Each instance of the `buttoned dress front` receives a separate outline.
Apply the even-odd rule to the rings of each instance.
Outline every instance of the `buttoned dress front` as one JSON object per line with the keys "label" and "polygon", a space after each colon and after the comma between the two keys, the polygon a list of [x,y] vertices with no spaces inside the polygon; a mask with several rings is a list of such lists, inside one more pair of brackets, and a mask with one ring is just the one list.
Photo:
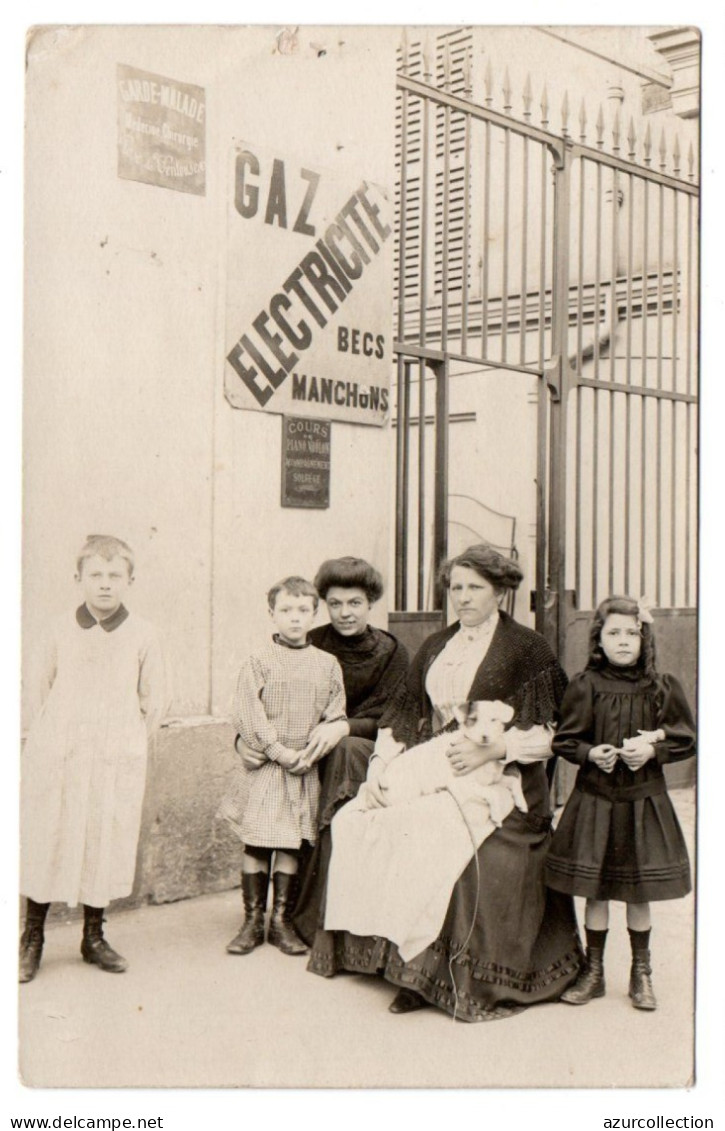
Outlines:
{"label": "buttoned dress front", "polygon": [[153,625],[121,608],[100,625],[83,605],[77,612],[63,617],[51,628],[28,693],[32,719],[22,757],[21,780],[21,891],[37,902],[63,901],[72,906],[81,903],[100,908],[132,891],[146,775],[148,735],[153,733],[168,708],[168,680],[159,636]]}

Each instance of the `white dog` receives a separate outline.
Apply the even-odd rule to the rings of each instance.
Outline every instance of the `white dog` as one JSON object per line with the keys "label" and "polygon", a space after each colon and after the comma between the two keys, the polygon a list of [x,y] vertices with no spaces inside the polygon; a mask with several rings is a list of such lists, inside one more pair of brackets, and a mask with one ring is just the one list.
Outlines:
{"label": "white dog", "polygon": [[[447,754],[454,732],[445,732],[394,757],[380,774],[378,781],[385,807],[396,805],[447,789],[460,804],[476,797],[486,800],[491,810],[491,818],[497,826],[510,810],[512,801],[522,811],[528,811],[517,771],[504,775],[501,761],[489,762],[466,774],[455,774]],[[454,715],[463,733],[477,744],[487,744],[501,737],[514,712],[510,705],[498,700],[468,702],[454,707]],[[369,802],[371,807],[379,803],[370,797]],[[500,791],[490,787],[501,786]],[[364,793],[363,800],[368,801]]]}

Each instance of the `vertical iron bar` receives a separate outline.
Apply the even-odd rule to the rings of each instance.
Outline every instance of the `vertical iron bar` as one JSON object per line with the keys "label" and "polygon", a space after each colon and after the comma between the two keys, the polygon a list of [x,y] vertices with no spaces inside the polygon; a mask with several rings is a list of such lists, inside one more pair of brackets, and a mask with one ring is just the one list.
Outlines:
{"label": "vertical iron bar", "polygon": [[[434,576],[437,577],[438,569],[447,553],[448,501],[448,465],[449,363],[447,358],[435,366],[436,388],[435,437],[435,500],[434,523]],[[443,590],[436,584],[434,592],[434,609],[443,609]]]}
{"label": "vertical iron bar", "polygon": [[536,494],[537,519],[536,532],[536,582],[535,629],[543,635],[546,615],[545,600],[547,561],[547,542],[546,497],[548,448],[547,441],[547,430],[549,411],[549,396],[545,376],[538,379],[537,392],[537,449]]}
{"label": "vertical iron bar", "polygon": [[[643,252],[641,309],[642,313],[642,337],[641,386],[648,386],[648,336],[647,332],[648,312],[648,264],[649,242],[649,182],[643,178]],[[640,431],[641,453],[640,531],[640,595],[646,592],[646,538],[647,482],[647,398],[641,396],[641,426]]]}
{"label": "vertical iron bar", "polygon": [[[581,608],[582,589],[582,566],[581,559],[582,537],[582,433],[583,389],[578,385],[575,391],[576,401],[575,476],[574,530],[575,546],[575,591]],[[585,226],[585,161],[582,156],[579,160],[579,204],[578,227],[578,251],[577,270],[578,276],[577,299],[576,358],[577,378],[581,378],[583,367],[583,290],[584,268]]]}
{"label": "vertical iron bar", "polygon": [[398,327],[398,341],[403,341],[405,332],[405,301],[406,279],[406,227],[407,205],[407,157],[408,135],[408,93],[405,89],[401,91],[401,162],[400,185],[399,245],[398,249],[399,259]]}
{"label": "vertical iron bar", "polygon": [[598,602],[597,592],[598,562],[598,507],[599,503],[598,484],[598,464],[599,454],[598,450],[599,428],[599,402],[600,390],[596,388],[592,390],[593,403],[592,444],[592,502],[591,525],[591,550],[592,554],[591,569],[591,580],[592,602],[594,607]]}
{"label": "vertical iron bar", "polygon": [[[658,397],[656,409],[656,437],[657,453],[656,466],[657,470],[655,514],[656,520],[655,549],[656,575],[655,598],[657,605],[661,604],[662,536],[662,400]],[[656,347],[657,351],[657,387],[660,391],[663,386],[663,293],[664,247],[663,215],[664,211],[664,187],[659,185],[658,206],[657,276],[658,280],[657,325]]]}
{"label": "vertical iron bar", "polygon": [[507,127],[504,131],[505,142],[504,147],[503,211],[503,248],[501,294],[501,336],[500,359],[505,362],[508,355],[508,302],[509,240],[510,206],[510,131]]}
{"label": "vertical iron bar", "polygon": [[579,206],[578,229],[578,261],[577,265],[578,277],[577,312],[577,321],[576,336],[577,372],[580,377],[583,365],[582,359],[583,343],[583,296],[584,262],[585,228],[584,218],[585,212],[585,161],[583,157],[579,159]]}
{"label": "vertical iron bar", "polygon": [[649,182],[644,178],[643,183],[643,255],[642,278],[642,348],[641,371],[641,383],[644,387],[648,384],[647,377],[648,361],[647,348],[648,350],[647,333],[648,307],[648,263],[649,241]]}
{"label": "vertical iron bar", "polygon": [[[686,392],[691,395],[692,385],[693,336],[692,330],[693,319],[697,317],[693,291],[693,275],[692,264],[694,244],[693,233],[693,216],[692,197],[688,195],[687,199],[688,209],[687,256],[687,292],[688,300],[686,358]],[[690,403],[686,401],[685,426],[686,453],[685,482],[686,486],[685,507],[685,604],[690,605],[690,575],[691,491],[690,482],[691,470],[692,412]]]}
{"label": "vertical iron bar", "polygon": [[601,322],[600,307],[601,253],[602,219],[602,166],[598,162],[597,166],[596,189],[596,214],[595,237],[595,280],[593,334],[594,334],[593,375],[595,380],[600,378],[599,366]]}
{"label": "vertical iron bar", "polygon": [[[627,200],[628,210],[626,271],[627,279],[625,356],[625,384],[631,384],[632,340],[632,290],[633,248],[634,184],[631,172],[627,181]],[[630,496],[631,480],[631,394],[626,394],[625,399],[625,458],[624,481],[624,588],[627,593],[631,592],[630,585],[631,558],[630,551],[631,500]]]}
{"label": "vertical iron bar", "polygon": [[418,406],[418,546],[417,551],[418,567],[417,607],[420,612],[424,607],[425,583],[425,519],[426,515],[425,498],[426,491],[425,472],[425,455],[426,433],[425,410],[425,390],[426,370],[425,363],[421,358],[419,362],[418,383],[419,387]]}
{"label": "vertical iron bar", "polygon": [[[610,324],[609,329],[610,381],[614,382],[616,365],[617,289],[618,219],[618,172],[612,169],[611,247],[610,270]],[[615,406],[616,395],[612,390],[609,394],[609,419],[608,492],[608,593],[614,592],[614,555],[615,533],[614,525],[615,515],[614,497],[615,479]]]}
{"label": "vertical iron bar", "polygon": [[441,348],[444,352],[447,348],[448,328],[448,269],[450,206],[450,123],[451,109],[447,104],[444,108],[444,168],[443,215],[441,281],[442,288],[441,303]]}
{"label": "vertical iron bar", "polygon": [[482,274],[482,335],[481,358],[485,360],[488,356],[488,315],[489,293],[489,249],[490,227],[490,132],[491,126],[488,120],[484,122],[485,132],[484,161],[484,176],[483,225]]}
{"label": "vertical iron bar", "polygon": [[646,419],[648,398],[642,395],[640,399],[641,405],[641,487],[640,510],[640,595],[645,594],[646,590],[646,533],[647,487],[647,423]]}
{"label": "vertical iron bar", "polygon": [[[672,196],[673,206],[673,267],[672,357],[671,378],[672,391],[678,391],[678,339],[679,295],[680,291],[678,243],[679,237],[679,200],[677,191],[673,190]],[[676,536],[677,496],[676,458],[677,448],[677,405],[673,400],[671,407],[671,513],[670,548],[671,552],[670,571],[670,607],[676,607],[676,554],[677,540]]]}
{"label": "vertical iron bar", "polygon": [[428,304],[427,293],[429,217],[429,118],[430,102],[429,98],[423,98],[423,129],[422,152],[421,189],[421,232],[420,283],[421,308],[420,313],[420,345],[425,346],[427,337],[427,314]]}
{"label": "vertical iron bar", "polygon": [[691,524],[690,520],[691,502],[691,489],[690,485],[691,467],[692,404],[686,401],[685,408],[685,434],[686,448],[685,473],[685,604],[689,605],[691,600],[690,593],[690,543]]}
{"label": "vertical iron bar", "polygon": [[676,607],[676,551],[677,543],[676,532],[677,498],[676,458],[677,448],[677,402],[672,400],[670,410],[671,415],[670,438],[671,445],[670,518],[671,529],[670,534],[670,607]]}
{"label": "vertical iron bar", "polygon": [[521,260],[520,309],[520,344],[519,359],[521,366],[525,364],[526,354],[527,298],[527,278],[528,228],[528,169],[529,161],[528,138],[523,137],[523,159],[522,180],[523,184],[522,197],[522,227]]}
{"label": "vertical iron bar", "polygon": [[545,145],[541,145],[541,180],[540,217],[541,228],[540,241],[539,303],[539,367],[543,368],[546,355],[546,277],[547,255],[547,192],[550,154]]}
{"label": "vertical iron bar", "polygon": [[405,534],[406,528],[404,481],[404,453],[405,429],[403,424],[404,384],[404,357],[399,353],[397,361],[396,412],[396,504],[395,527],[395,558],[396,562],[395,579],[395,608],[399,611],[404,611],[404,594],[405,590],[404,577],[407,566],[406,559]]}
{"label": "vertical iron bar", "polygon": [[401,553],[403,561],[402,594],[403,603],[401,609],[407,612],[408,604],[408,574],[409,562],[408,539],[408,517],[410,493],[410,380],[412,362],[407,360],[404,364],[403,406],[401,425],[404,437],[402,448],[402,476],[403,522],[401,544]]}
{"label": "vertical iron bar", "polygon": [[563,661],[566,648],[565,590],[566,584],[566,484],[567,414],[570,379],[568,360],[570,218],[570,157],[568,148],[562,147],[562,152],[555,169],[554,232],[555,247],[552,322],[552,355],[558,359],[560,397],[551,406],[550,459],[550,508],[549,571],[550,583],[556,598],[556,621],[554,635],[555,652]]}
{"label": "vertical iron bar", "polygon": [[467,355],[468,321],[469,282],[469,266],[470,190],[470,150],[471,116],[466,112],[465,117],[464,168],[464,192],[462,265],[463,271],[461,305],[461,352]]}

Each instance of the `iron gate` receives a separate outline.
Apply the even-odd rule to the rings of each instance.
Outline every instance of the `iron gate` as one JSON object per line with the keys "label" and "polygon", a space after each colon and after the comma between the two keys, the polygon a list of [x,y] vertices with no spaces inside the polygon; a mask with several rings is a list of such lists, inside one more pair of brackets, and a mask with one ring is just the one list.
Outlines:
{"label": "iron gate", "polygon": [[649,592],[659,605],[689,607],[695,601],[698,194],[692,148],[687,155],[688,179],[682,178],[680,145],[653,144],[649,129],[638,139],[631,119],[624,137],[618,110],[614,115],[606,152],[603,113],[591,124],[581,108],[574,139],[565,96],[559,135],[550,130],[546,91],[539,102],[540,126],[532,124],[532,83],[525,81],[522,120],[513,119],[511,86],[505,79],[502,110],[493,109],[491,69],[484,75],[482,105],[471,101],[471,28],[440,35],[432,64],[420,44],[402,45],[398,80],[396,304],[396,609],[403,612],[442,608],[442,594],[434,588],[435,567],[446,556],[451,528],[449,477],[452,379],[458,374],[494,375],[501,384],[526,376],[535,390],[535,625],[563,652],[563,596],[572,592],[579,608],[592,608],[606,591]]}

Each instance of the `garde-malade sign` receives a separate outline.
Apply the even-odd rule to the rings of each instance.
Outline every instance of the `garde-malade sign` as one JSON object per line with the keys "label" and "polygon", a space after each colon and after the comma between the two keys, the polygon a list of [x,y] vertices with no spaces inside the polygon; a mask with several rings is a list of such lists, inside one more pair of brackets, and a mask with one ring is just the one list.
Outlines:
{"label": "garde-malade sign", "polygon": [[229,202],[225,369],[225,396],[233,407],[286,414],[291,413],[378,425],[385,423],[389,412],[392,333],[392,297],[393,201],[385,191],[358,174],[326,171],[313,162],[251,144],[240,144],[233,156]]}
{"label": "garde-malade sign", "polygon": [[283,421],[281,506],[294,507],[323,508],[329,507],[330,476],[331,422],[324,420],[284,416]]}
{"label": "garde-malade sign", "polygon": [[120,177],[198,195],[204,195],[206,164],[205,152],[206,108],[204,88],[180,82],[128,66],[119,64],[117,68],[118,100],[118,173]]}

